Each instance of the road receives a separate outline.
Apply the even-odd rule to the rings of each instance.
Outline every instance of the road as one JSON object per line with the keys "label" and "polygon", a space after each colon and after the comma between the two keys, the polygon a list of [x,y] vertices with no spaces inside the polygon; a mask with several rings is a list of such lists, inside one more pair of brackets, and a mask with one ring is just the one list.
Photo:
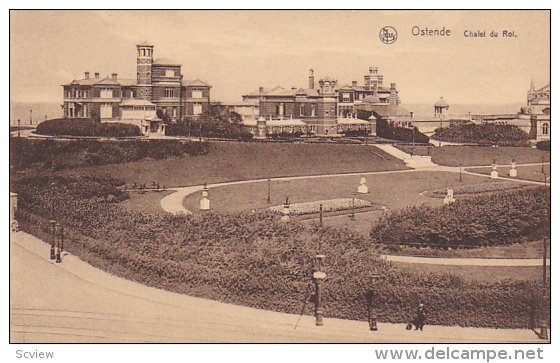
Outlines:
{"label": "road", "polygon": [[12,233],[10,244],[10,342],[22,342],[186,342],[421,342],[541,342],[532,330],[515,330],[427,326],[423,332],[406,331],[404,324],[379,324],[379,332],[369,332],[367,323],[361,322],[326,318],[322,327],[315,327],[313,317],[303,316],[298,324],[299,316],[250,308],[182,295],[149,287],[119,278],[92,267],[71,254],[65,254],[61,264],[52,263],[48,259],[49,245],[23,232]]}

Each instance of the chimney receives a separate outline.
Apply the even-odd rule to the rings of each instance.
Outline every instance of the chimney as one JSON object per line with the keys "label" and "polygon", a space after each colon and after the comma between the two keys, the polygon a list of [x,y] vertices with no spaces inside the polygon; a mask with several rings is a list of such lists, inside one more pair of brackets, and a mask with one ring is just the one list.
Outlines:
{"label": "chimney", "polygon": [[115,80],[116,82],[118,74],[116,73],[112,73],[111,75],[113,80]]}
{"label": "chimney", "polygon": [[309,71],[309,89],[313,89],[315,88],[314,75],[314,71],[315,70],[311,69]]}
{"label": "chimney", "polygon": [[89,79],[90,77],[90,72],[87,71],[83,74],[85,75],[85,79]]}
{"label": "chimney", "polygon": [[98,72],[94,72],[96,73],[94,74],[96,79],[98,79],[100,75]]}
{"label": "chimney", "polygon": [[260,86],[262,87],[259,87],[259,94],[263,94],[264,92],[264,87]]}
{"label": "chimney", "polygon": [[391,88],[392,89],[396,89],[396,83],[391,83],[390,89]]}
{"label": "chimney", "polygon": [[352,87],[357,87],[357,81],[352,81]]}
{"label": "chimney", "polygon": [[410,117],[413,118],[414,116],[414,112],[410,112]]}

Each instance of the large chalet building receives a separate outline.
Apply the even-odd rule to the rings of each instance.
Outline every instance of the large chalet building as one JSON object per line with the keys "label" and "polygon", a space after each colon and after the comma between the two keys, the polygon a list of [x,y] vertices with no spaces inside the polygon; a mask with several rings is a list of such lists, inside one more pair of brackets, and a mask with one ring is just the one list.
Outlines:
{"label": "large chalet building", "polygon": [[399,106],[400,101],[395,83],[391,83],[389,88],[383,85],[383,77],[378,71],[378,67],[370,67],[368,73],[364,77],[364,84],[359,86],[356,80],[347,85],[339,86],[336,79],[328,76],[321,78],[316,83],[313,69],[309,69],[308,88],[284,88],[279,86],[268,89],[261,87],[255,92],[243,95],[243,103],[232,105],[231,109],[241,114],[244,119],[244,123],[256,136],[263,132],[270,133],[302,131],[318,135],[336,135],[340,132],[348,129],[372,131],[375,126],[373,122],[358,119],[357,114],[360,110],[371,111],[376,114],[386,116],[398,115],[401,110]]}
{"label": "large chalet building", "polygon": [[136,79],[119,78],[116,73],[102,78],[98,72],[92,76],[89,71],[84,73],[84,78],[63,85],[64,92],[63,111],[64,117],[71,118],[89,118],[105,122],[117,121],[137,124],[144,134],[159,133],[164,133],[163,118],[172,121],[188,118],[194,118],[205,112],[209,104],[210,96],[210,85],[200,80],[184,80],[181,71],[181,64],[175,62],[165,58],[153,59],[154,51],[154,46],[145,42],[137,45],[137,70]]}

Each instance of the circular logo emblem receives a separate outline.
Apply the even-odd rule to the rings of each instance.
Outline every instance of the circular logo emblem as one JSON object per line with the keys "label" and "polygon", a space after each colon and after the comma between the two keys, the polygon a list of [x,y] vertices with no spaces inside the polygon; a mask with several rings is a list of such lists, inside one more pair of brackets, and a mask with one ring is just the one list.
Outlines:
{"label": "circular logo emblem", "polygon": [[397,39],[397,32],[395,28],[391,26],[386,26],[381,29],[379,33],[379,37],[382,42],[386,44],[390,44],[394,43]]}

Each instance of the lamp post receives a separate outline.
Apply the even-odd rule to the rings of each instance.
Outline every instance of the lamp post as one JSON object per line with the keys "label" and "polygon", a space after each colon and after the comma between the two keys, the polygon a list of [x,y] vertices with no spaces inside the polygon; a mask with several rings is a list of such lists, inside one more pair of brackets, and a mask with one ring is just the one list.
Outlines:
{"label": "lamp post", "polygon": [[17,134],[19,139],[20,137],[20,121],[21,123],[20,119],[17,120],[18,129],[18,133]]}
{"label": "lamp post", "polygon": [[546,263],[547,255],[547,240],[546,236],[543,240],[543,287],[542,304],[542,308],[540,326],[540,338],[544,340],[548,340],[548,318],[546,312],[547,285],[547,273],[546,269],[547,269]]}
{"label": "lamp post", "polygon": [[[442,121],[440,121],[440,130],[442,130],[442,131],[439,132],[442,132],[443,131],[443,127],[442,125]],[[439,143],[439,147],[441,147],[441,136],[440,134]]]}
{"label": "lamp post", "polygon": [[31,126],[33,122],[32,119],[32,114],[33,110],[31,108],[30,110],[30,124]]}
{"label": "lamp post", "polygon": [[463,181],[462,179],[463,165],[461,162],[460,167],[460,174],[459,181],[461,182]]}
{"label": "lamp post", "polygon": [[270,204],[271,202],[271,179],[267,179],[267,203]]}
{"label": "lamp post", "polygon": [[353,191],[352,196],[352,206],[350,218],[353,221],[355,221],[355,194]]}
{"label": "lamp post", "polygon": [[322,254],[315,255],[316,266],[316,270],[313,274],[313,278],[315,285],[315,326],[323,326],[322,297],[322,290],[321,285],[323,281],[326,277],[326,273],[323,271],[323,266],[324,260],[326,256]]}
{"label": "lamp post", "polygon": [[322,229],[323,225],[323,204],[321,203],[319,207],[319,225]]}
{"label": "lamp post", "polygon": [[54,230],[54,234],[56,241],[56,263],[60,263],[61,261],[61,235],[60,230],[61,232],[61,227],[60,223],[56,222],[55,221]]}
{"label": "lamp post", "polygon": [[51,229],[52,235],[50,249],[50,260],[54,260],[56,259],[55,250],[56,228],[55,230],[56,225],[56,221],[54,220],[50,220]]}

